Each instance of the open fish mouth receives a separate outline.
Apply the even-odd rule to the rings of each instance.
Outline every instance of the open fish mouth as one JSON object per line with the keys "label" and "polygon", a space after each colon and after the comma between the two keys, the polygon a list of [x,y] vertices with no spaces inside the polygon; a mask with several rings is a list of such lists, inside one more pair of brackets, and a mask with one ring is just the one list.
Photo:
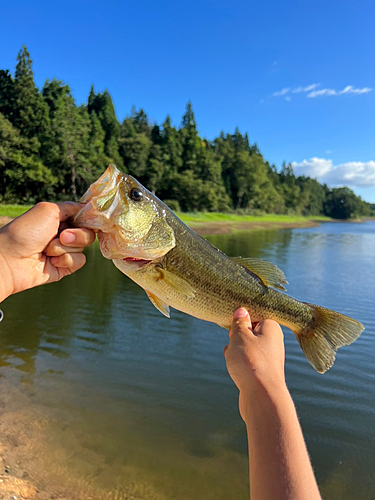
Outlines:
{"label": "open fish mouth", "polygon": [[134,268],[135,269],[139,269],[143,267],[152,262],[152,260],[143,259],[141,258],[130,257],[126,257],[121,260],[124,262],[130,267]]}
{"label": "open fish mouth", "polygon": [[122,261],[129,268],[139,268],[156,259],[160,258],[175,246],[175,237],[172,229],[165,220],[167,207],[156,203],[152,194],[134,178],[130,175],[122,173],[111,163],[104,173],[96,182],[92,184],[80,200],[82,207],[72,220],[72,225],[93,230],[98,233],[98,238],[102,255],[109,259]]}

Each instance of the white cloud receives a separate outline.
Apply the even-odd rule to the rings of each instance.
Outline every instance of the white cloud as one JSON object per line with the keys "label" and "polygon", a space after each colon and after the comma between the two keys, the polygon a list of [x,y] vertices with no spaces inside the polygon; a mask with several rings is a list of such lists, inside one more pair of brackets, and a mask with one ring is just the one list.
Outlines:
{"label": "white cloud", "polygon": [[361,89],[357,88],[353,88],[352,86],[347,86],[339,93],[342,94],[363,94],[371,92],[372,89],[368,87],[365,87]]}
{"label": "white cloud", "polygon": [[330,89],[326,88],[327,89],[322,89],[313,91],[308,94],[307,95],[308,98],[312,98],[322,96],[328,96],[337,95],[337,93],[334,89]]}
{"label": "white cloud", "polygon": [[287,94],[290,90],[290,88],[285,88],[280,91],[275,92],[272,94],[274,97],[283,96]]}
{"label": "white cloud", "polygon": [[372,91],[372,89],[368,87],[360,88],[354,88],[353,86],[349,85],[350,86],[346,86],[343,90],[339,91],[333,90],[335,89],[330,89],[326,88],[326,89],[315,90],[306,95],[309,98],[313,98],[321,96],[328,96],[348,94],[358,94],[356,95],[366,94]]}
{"label": "white cloud", "polygon": [[346,186],[353,188],[375,187],[375,161],[361,162],[350,162],[334,165],[331,159],[327,159],[314,157],[307,160],[306,159],[299,163],[294,161],[292,164],[296,176],[306,175],[319,180],[319,182],[328,184],[330,186]]}
{"label": "white cloud", "polygon": [[313,98],[325,96],[336,96],[340,95],[349,94],[359,95],[366,94],[372,91],[371,87],[356,88],[350,85],[345,86],[342,90],[337,90],[329,88],[316,89],[320,87],[320,83],[314,83],[309,85],[296,87],[295,88],[287,87],[273,93],[271,97],[280,97],[285,96],[290,93],[297,94],[305,94],[309,98]]}
{"label": "white cloud", "polygon": [[313,157],[308,160],[304,159],[301,163],[293,162],[292,165],[296,176],[305,175],[314,178],[319,178],[331,170],[333,166],[332,161],[333,160],[329,160],[321,158]]}
{"label": "white cloud", "polygon": [[287,101],[291,101],[291,97],[290,96],[286,96],[285,99]]}
{"label": "white cloud", "polygon": [[292,90],[293,93],[309,92],[313,90],[319,86],[321,85],[318,83],[316,84],[312,84],[305,87],[298,87]]}

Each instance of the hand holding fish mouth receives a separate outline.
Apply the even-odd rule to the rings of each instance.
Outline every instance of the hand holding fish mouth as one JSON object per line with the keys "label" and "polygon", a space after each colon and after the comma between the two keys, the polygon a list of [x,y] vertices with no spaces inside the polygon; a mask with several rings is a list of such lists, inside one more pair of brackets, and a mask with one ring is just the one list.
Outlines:
{"label": "hand holding fish mouth", "polygon": [[67,219],[75,214],[81,209],[80,205],[71,202],[57,203],[49,203],[41,202],[0,230],[0,263],[1,269],[0,292],[0,302],[8,296],[35,286],[60,280],[63,277],[71,274],[79,269],[85,264],[86,259],[82,249],[92,244],[95,239],[95,233],[88,229],[68,228]]}
{"label": "hand holding fish mouth", "polygon": [[268,319],[258,323],[253,327],[249,314],[243,307],[235,311],[230,332],[230,343],[224,349],[224,354],[229,374],[240,392],[240,411],[242,418],[246,420],[246,413],[250,408],[245,402],[251,403],[264,393],[268,395],[277,394],[286,389],[284,370],[285,353],[282,330],[276,321]]}

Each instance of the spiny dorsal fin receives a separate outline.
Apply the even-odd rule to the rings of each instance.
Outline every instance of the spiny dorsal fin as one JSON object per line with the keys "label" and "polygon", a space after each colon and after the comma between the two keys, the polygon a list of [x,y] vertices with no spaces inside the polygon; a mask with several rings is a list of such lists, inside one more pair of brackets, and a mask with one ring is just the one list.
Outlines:
{"label": "spiny dorsal fin", "polygon": [[158,271],[159,275],[158,279],[162,279],[167,284],[178,292],[185,296],[189,298],[195,298],[195,291],[187,281],[171,272],[164,269],[160,267],[156,267],[157,271]]}
{"label": "spiny dorsal fin", "polygon": [[249,258],[235,257],[231,259],[241,265],[256,275],[260,278],[264,285],[282,290],[286,290],[283,284],[288,284],[284,274],[277,266],[270,262],[255,258]]}
{"label": "spiny dorsal fin", "polygon": [[170,312],[169,305],[168,305],[156,296],[150,292],[149,293],[146,289],[146,293],[150,300],[153,305],[164,315],[168,318],[170,318]]}

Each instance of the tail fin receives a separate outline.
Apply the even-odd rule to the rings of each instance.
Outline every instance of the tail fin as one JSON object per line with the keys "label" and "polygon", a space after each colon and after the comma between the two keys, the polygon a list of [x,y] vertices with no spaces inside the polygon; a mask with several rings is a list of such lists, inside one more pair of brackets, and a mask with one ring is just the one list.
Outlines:
{"label": "tail fin", "polygon": [[320,373],[326,372],[334,363],[336,352],[338,348],[352,343],[357,339],[364,329],[364,326],[359,322],[351,318],[326,308],[309,304],[313,310],[314,318],[313,322],[307,327],[299,331],[295,331],[296,336],[305,355],[312,366]]}

